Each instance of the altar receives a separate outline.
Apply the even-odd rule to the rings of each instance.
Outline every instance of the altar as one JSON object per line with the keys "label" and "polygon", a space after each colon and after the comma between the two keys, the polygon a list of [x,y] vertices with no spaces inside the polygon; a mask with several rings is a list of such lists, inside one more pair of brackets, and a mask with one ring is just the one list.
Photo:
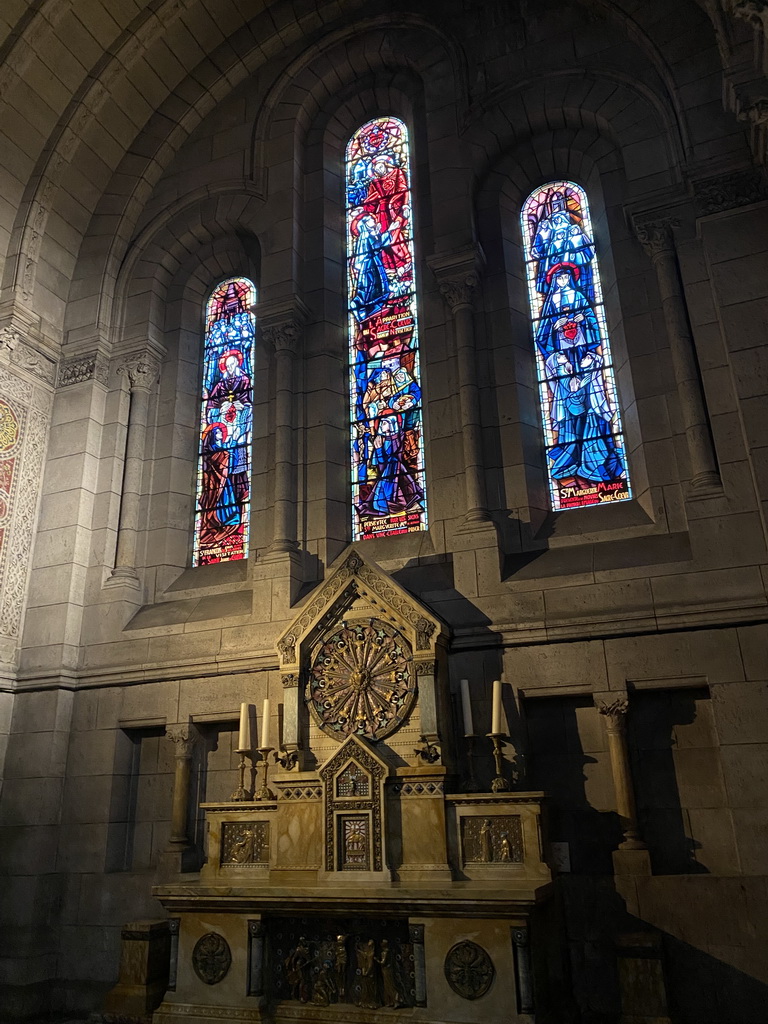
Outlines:
{"label": "altar", "polygon": [[353,551],[278,640],[283,699],[281,736],[244,745],[240,781],[230,801],[202,804],[208,827],[207,861],[192,885],[180,878],[153,890],[171,920],[171,984],[153,1018],[154,1024],[202,1024],[211,1020],[344,1022],[413,1020],[430,1024],[533,1021],[538,974],[536,944],[547,941],[543,914],[552,879],[542,851],[542,794],[513,790],[496,741],[496,773],[484,792],[476,791],[461,761],[466,755],[461,716],[449,694],[446,659],[450,637],[446,626],[380,569]]}

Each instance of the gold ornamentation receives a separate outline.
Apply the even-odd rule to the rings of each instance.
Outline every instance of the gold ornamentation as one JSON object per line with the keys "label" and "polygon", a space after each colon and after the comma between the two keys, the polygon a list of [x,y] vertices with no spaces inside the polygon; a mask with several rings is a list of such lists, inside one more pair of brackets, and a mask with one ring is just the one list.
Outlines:
{"label": "gold ornamentation", "polygon": [[366,814],[360,815],[341,815],[339,833],[340,838],[339,865],[340,870],[370,870],[370,817]]}
{"label": "gold ornamentation", "polygon": [[523,863],[523,843],[521,819],[517,814],[482,818],[466,816],[462,818],[462,847],[464,863]]}
{"label": "gold ornamentation", "polygon": [[381,620],[372,619],[367,623],[344,623],[322,645],[314,658],[307,687],[307,700],[322,730],[337,739],[356,734],[377,741],[390,734],[402,725],[412,705],[416,692],[409,647],[399,632]]}
{"label": "gold ornamentation", "polygon": [[0,453],[5,454],[9,452],[15,445],[19,436],[19,425],[17,417],[10,405],[0,398]]}
{"label": "gold ornamentation", "polygon": [[269,822],[263,821],[252,821],[248,822],[225,822],[222,826],[221,864],[245,864],[268,863],[270,850],[270,835]]}

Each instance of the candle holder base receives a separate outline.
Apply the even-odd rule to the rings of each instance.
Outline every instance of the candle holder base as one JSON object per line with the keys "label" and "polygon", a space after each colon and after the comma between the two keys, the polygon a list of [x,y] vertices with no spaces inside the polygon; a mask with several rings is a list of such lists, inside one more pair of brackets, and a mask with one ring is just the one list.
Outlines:
{"label": "candle holder base", "polygon": [[237,752],[241,758],[238,767],[240,775],[239,785],[230,797],[230,801],[235,802],[246,802],[252,799],[250,791],[246,790],[244,784],[246,764],[246,754],[251,752],[244,750],[238,750]]}
{"label": "candle holder base", "polygon": [[268,788],[268,757],[274,748],[269,747],[259,748],[258,752],[262,755],[263,769],[263,777],[262,784],[254,796],[254,801],[274,801],[276,797],[273,791]]}
{"label": "candle holder base", "polygon": [[497,733],[491,733],[490,737],[493,743],[493,753],[495,764],[495,776],[491,784],[491,788],[493,793],[506,792],[510,790],[510,785],[503,773],[503,761],[502,740],[505,734]]}

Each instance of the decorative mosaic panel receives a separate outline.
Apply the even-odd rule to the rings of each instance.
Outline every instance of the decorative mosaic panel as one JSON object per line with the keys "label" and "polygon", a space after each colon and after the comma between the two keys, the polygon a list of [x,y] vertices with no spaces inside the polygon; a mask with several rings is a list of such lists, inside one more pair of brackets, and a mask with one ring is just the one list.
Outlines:
{"label": "decorative mosaic panel", "polygon": [[270,823],[265,821],[253,821],[249,822],[225,822],[222,826],[221,853],[220,864],[247,864],[268,863],[270,855]]}
{"label": "decorative mosaic panel", "polygon": [[370,781],[368,776],[356,763],[352,763],[336,778],[336,796],[341,797],[368,797],[370,793]]}
{"label": "decorative mosaic panel", "polygon": [[461,818],[462,846],[464,863],[522,863],[524,856],[521,817],[514,815],[486,817],[465,816]]}

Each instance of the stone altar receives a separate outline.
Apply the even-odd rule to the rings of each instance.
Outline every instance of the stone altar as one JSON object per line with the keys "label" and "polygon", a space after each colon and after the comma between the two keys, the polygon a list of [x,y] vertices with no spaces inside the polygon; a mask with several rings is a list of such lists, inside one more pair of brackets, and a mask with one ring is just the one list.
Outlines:
{"label": "stone altar", "polygon": [[460,751],[445,675],[446,627],[381,571],[353,552],[278,641],[285,692],[283,735],[257,799],[203,804],[208,826],[207,860],[194,885],[180,880],[153,890],[179,930],[170,972],[176,984],[153,1015],[154,1024],[219,1020],[360,1022],[411,1019],[430,1024],[532,1020],[534,989],[529,951],[529,925],[550,890],[551,877],[541,849],[541,793],[456,791]]}

